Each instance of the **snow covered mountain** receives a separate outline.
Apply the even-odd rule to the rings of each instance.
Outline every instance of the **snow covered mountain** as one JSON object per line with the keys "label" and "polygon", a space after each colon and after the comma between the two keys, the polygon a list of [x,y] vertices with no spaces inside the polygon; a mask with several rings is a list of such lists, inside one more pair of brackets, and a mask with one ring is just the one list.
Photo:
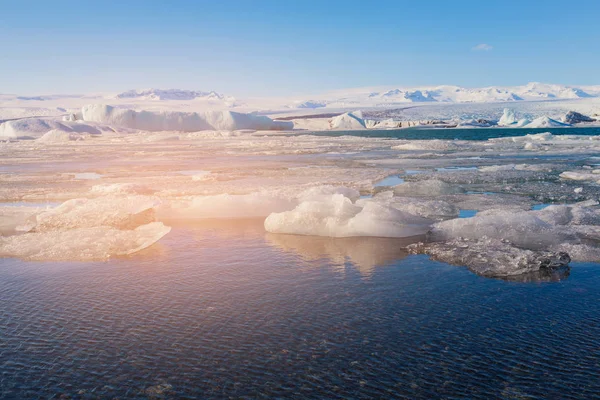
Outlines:
{"label": "snow covered mountain", "polygon": [[133,89],[128,91],[117,94],[115,97],[119,99],[157,100],[182,100],[186,101],[198,99],[215,100],[226,100],[227,97],[214,91],[206,92],[189,90],[173,89],[149,89],[137,90]]}
{"label": "snow covered mountain", "polygon": [[300,99],[293,102],[291,107],[298,108],[321,108],[326,107],[333,108],[356,107],[382,107],[410,103],[436,102],[451,103],[487,103],[570,99],[600,97],[600,86],[592,86],[578,87],[563,85],[532,82],[522,86],[504,87],[467,88],[447,85],[415,88],[400,88],[396,87],[351,89],[344,91],[340,90],[319,96],[311,96],[310,100]]}

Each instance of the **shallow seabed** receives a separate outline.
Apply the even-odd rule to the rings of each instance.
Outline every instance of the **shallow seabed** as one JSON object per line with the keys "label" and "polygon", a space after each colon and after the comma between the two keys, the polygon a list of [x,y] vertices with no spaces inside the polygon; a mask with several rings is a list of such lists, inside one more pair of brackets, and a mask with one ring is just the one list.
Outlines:
{"label": "shallow seabed", "polygon": [[2,322],[0,398],[137,398],[221,398],[225,397],[368,398],[592,398],[600,393],[598,339],[600,335],[600,266],[578,262],[567,275],[558,275],[546,282],[514,282],[478,277],[465,269],[430,261],[424,256],[408,256],[388,239],[369,239],[357,250],[355,240],[318,238],[266,234],[259,219],[226,223],[209,223],[175,228],[160,243],[134,256],[93,263],[29,263],[12,259],[0,260],[0,318]]}

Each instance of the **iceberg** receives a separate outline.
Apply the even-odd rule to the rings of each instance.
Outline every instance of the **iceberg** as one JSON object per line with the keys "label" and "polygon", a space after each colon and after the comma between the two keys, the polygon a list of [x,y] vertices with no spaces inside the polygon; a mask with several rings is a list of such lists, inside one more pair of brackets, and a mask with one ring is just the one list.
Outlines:
{"label": "iceberg", "polygon": [[523,127],[530,128],[539,128],[560,127],[567,127],[571,126],[570,124],[557,121],[546,116],[538,117]]}
{"label": "iceberg", "polygon": [[498,122],[498,126],[509,126],[515,124],[519,121],[514,110],[507,108],[505,108],[501,117]]}
{"label": "iceberg", "polygon": [[362,112],[356,111],[342,114],[333,118],[330,123],[330,129],[345,130],[366,129],[366,123],[362,116]]}
{"label": "iceberg", "polygon": [[114,256],[120,256],[132,254],[148,247],[170,232],[170,228],[159,222],[152,222],[130,230],[122,230],[106,226],[79,228],[61,231],[36,232],[4,237],[0,237],[0,257],[15,257],[28,260],[77,260],[81,261],[98,260],[104,260]]}
{"label": "iceberg", "polygon": [[303,201],[297,207],[290,211],[269,214],[264,223],[266,231],[273,233],[279,233],[336,237],[372,236],[379,237],[408,237],[422,235],[427,232],[433,220],[410,214],[374,201],[365,201],[353,203],[351,199],[341,194],[333,194]]}
{"label": "iceberg", "polygon": [[90,121],[102,123],[117,127],[121,127],[146,131],[175,131],[192,132],[206,130],[221,130],[230,131],[247,129],[254,130],[293,130],[293,121],[275,121],[267,117],[253,114],[246,114],[230,111],[208,111],[201,113],[196,112],[154,111],[136,111],[131,109],[117,108],[107,105],[93,104],[82,107],[82,117],[84,121]]}

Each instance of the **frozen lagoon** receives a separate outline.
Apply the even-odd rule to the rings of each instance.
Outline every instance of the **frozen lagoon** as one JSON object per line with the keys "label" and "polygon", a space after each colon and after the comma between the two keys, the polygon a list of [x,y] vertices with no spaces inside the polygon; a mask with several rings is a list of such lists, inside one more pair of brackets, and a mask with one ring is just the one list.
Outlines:
{"label": "frozen lagoon", "polygon": [[[194,397],[253,396],[358,397],[379,396],[434,397],[467,396],[489,399],[490,395],[577,398],[598,393],[598,303],[597,211],[598,187],[595,179],[600,145],[599,137],[544,134],[476,141],[428,139],[426,130],[420,132],[422,140],[227,132],[119,134],[57,144],[28,141],[1,144],[0,197],[8,205],[2,208],[2,280],[3,366],[2,396],[27,398],[65,394],[75,397]],[[421,255],[409,255],[411,243],[423,242],[435,258],[435,244],[463,240],[472,226],[456,220],[462,210],[476,210],[490,239],[517,251],[567,251],[575,261],[568,267],[489,279]],[[270,214],[289,212],[309,202],[288,221],[309,221],[305,236],[265,232],[264,221]],[[117,230],[134,236],[127,249],[141,251],[115,257],[115,243],[99,241]],[[383,223],[393,235],[410,224],[418,235],[407,238],[378,238]],[[161,223],[156,235],[140,244],[135,228]],[[310,236],[314,233],[341,233],[353,221],[353,237],[337,238]],[[528,214],[539,203],[569,204],[542,214]],[[504,223],[500,213],[523,214],[522,224]],[[511,240],[530,234],[540,241],[513,246]],[[331,218],[333,230],[316,229],[315,219]],[[83,240],[97,244],[96,252],[81,254]],[[389,186],[377,185],[389,175],[403,178]],[[492,262],[498,258],[479,245],[473,247]],[[100,175],[94,180],[75,179],[75,173]],[[22,255],[22,236],[35,235]],[[295,223],[277,225],[295,234]]]}

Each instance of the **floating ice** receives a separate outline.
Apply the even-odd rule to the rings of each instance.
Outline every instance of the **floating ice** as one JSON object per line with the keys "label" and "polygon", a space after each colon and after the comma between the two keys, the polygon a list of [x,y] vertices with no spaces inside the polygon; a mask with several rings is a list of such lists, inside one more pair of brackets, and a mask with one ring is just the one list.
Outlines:
{"label": "floating ice", "polygon": [[579,181],[590,181],[600,183],[600,170],[595,170],[590,173],[590,172],[569,171],[565,171],[560,174],[560,177],[564,179]]}
{"label": "floating ice", "polygon": [[60,231],[103,226],[121,229],[132,229],[140,225],[155,221],[154,210],[160,203],[158,199],[146,196],[106,197],[95,199],[87,199],[83,198],[70,200],[65,202],[59,206],[43,212],[36,216],[36,224],[31,230],[38,232]]}
{"label": "floating ice", "polygon": [[346,130],[361,129],[365,129],[366,125],[361,112],[357,111],[358,112],[347,113],[337,116],[332,119],[330,123],[330,128],[333,129]]}
{"label": "floating ice", "polygon": [[395,194],[399,196],[416,196],[433,197],[442,195],[464,193],[464,189],[449,184],[440,180],[434,179],[426,180],[418,182],[408,182],[398,185],[393,188]]}
{"label": "floating ice", "polygon": [[515,111],[511,109],[507,108],[505,108],[503,112],[503,114],[498,122],[499,127],[500,126],[509,126],[514,124],[517,123],[518,119],[516,116]]}
{"label": "floating ice", "polygon": [[526,125],[525,126],[525,127],[530,128],[537,128],[560,127],[567,127],[571,126],[571,125],[557,121],[546,116],[542,116],[542,117],[537,118],[532,121]]}
{"label": "floating ice", "polygon": [[114,183],[112,184],[101,184],[92,186],[90,193],[94,195],[100,196],[111,195],[124,195],[128,194],[137,195],[149,195],[155,193],[155,190],[146,186],[134,183]]}
{"label": "floating ice", "polygon": [[12,235],[20,231],[31,229],[31,226],[35,225],[35,215],[43,211],[44,207],[37,207],[23,206],[19,207],[11,206],[0,206],[0,236]]}
{"label": "floating ice", "polygon": [[30,260],[99,260],[106,259],[112,256],[120,256],[134,253],[148,247],[156,242],[169,232],[170,228],[159,221],[143,225],[131,230],[122,230],[106,226],[79,228],[63,231],[36,232],[4,237],[0,237],[0,257],[15,257]]}
{"label": "floating ice", "polygon": [[442,243],[418,244],[408,246],[408,250],[414,254],[427,254],[433,259],[456,265],[465,266],[479,275],[491,277],[498,277],[520,275],[539,271],[545,269],[554,269],[568,266],[571,260],[568,254],[564,252],[536,251],[519,248],[500,240],[483,237],[478,239],[465,239],[459,238]]}
{"label": "floating ice", "polygon": [[457,217],[459,213],[459,209],[455,206],[445,201],[439,200],[428,200],[421,198],[399,197],[395,196],[393,191],[378,192],[372,199],[361,199],[356,202],[357,205],[364,205],[368,202],[375,202],[381,205],[392,207],[404,212],[434,220],[443,220]]}
{"label": "floating ice", "polygon": [[293,210],[269,215],[265,221],[265,228],[268,232],[336,237],[368,236],[389,237],[407,237],[421,235],[427,232],[432,221],[428,219],[410,214],[374,201],[361,201],[354,204],[351,199],[340,193],[327,196],[321,196],[316,199],[303,201]]}

